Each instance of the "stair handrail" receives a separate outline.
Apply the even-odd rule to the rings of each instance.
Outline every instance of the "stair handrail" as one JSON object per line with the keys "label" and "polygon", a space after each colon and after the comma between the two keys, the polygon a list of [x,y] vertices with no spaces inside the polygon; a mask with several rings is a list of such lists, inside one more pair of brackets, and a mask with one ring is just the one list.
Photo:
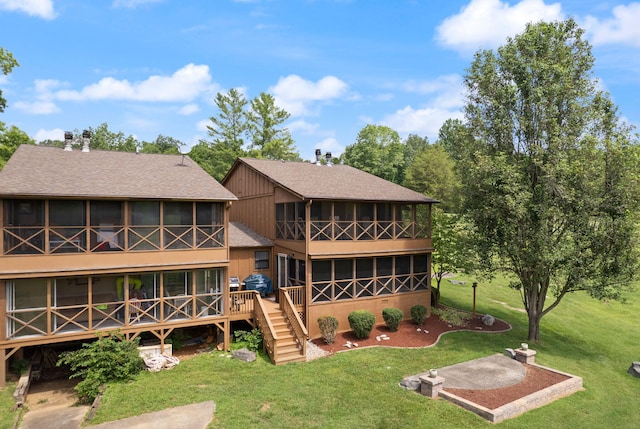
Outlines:
{"label": "stair handrail", "polygon": [[277,344],[278,338],[274,328],[267,314],[267,312],[259,293],[254,293],[254,307],[255,317],[257,321],[263,337],[263,347],[267,352],[273,362],[276,363],[277,353]]}
{"label": "stair handrail", "polygon": [[303,356],[306,356],[306,351],[308,335],[308,332],[301,319],[298,312],[295,309],[292,299],[286,291],[281,290],[279,298],[281,303],[281,307],[286,314],[298,342],[301,346]]}

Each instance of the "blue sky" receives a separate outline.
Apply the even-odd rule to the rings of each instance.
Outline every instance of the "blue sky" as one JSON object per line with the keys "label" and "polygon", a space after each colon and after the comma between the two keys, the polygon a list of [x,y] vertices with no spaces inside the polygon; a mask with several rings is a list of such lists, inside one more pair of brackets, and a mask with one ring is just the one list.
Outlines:
{"label": "blue sky", "polygon": [[183,153],[207,135],[206,126],[217,112],[214,101],[216,93],[239,87],[249,100],[264,91],[274,95],[279,106],[292,113],[287,125],[303,158],[312,160],[315,147],[338,154],[355,141],[358,132],[367,124],[387,125],[405,137],[410,133],[426,136],[433,142],[444,119],[462,117],[462,79],[477,49],[494,49],[522,30],[528,21],[561,20],[571,16],[585,29],[596,59],[595,75],[620,109],[621,116],[631,124],[640,126],[640,2],[573,0],[554,2],[539,0],[299,0],[0,0],[0,46],[11,52],[21,65],[0,79],[0,87],[9,104],[0,121],[18,127],[37,140],[62,139],[64,130],[80,130],[107,122],[110,130],[136,136],[139,140],[152,141],[160,134],[184,141]]}

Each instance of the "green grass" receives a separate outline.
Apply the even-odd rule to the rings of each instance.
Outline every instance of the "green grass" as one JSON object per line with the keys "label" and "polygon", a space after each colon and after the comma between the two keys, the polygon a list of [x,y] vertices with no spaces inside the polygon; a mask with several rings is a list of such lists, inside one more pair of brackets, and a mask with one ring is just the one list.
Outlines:
{"label": "green grass", "polygon": [[[398,383],[406,376],[502,351],[507,347],[514,348],[527,339],[527,315],[510,307],[521,308],[519,295],[501,282],[481,282],[477,290],[477,312],[491,314],[512,324],[512,331],[498,334],[459,332],[445,335],[436,347],[409,350],[378,348],[355,350],[307,363],[272,366],[264,356],[251,364],[224,357],[218,352],[199,356],[183,362],[171,371],[140,374],[134,382],[109,386],[93,424],[176,406],[211,400],[216,402],[216,413],[210,428],[244,428],[249,427],[282,428],[463,428],[492,427],[491,423],[442,400],[433,400],[399,388]],[[541,344],[529,344],[538,352],[535,362],[583,377],[585,390],[500,424],[504,428],[640,428],[637,400],[640,396],[640,380],[625,373],[632,362],[640,360],[637,330],[640,320],[640,306],[638,293],[629,297],[630,304],[602,303],[581,294],[569,296],[541,322]],[[469,282],[465,285],[454,285],[445,281],[442,285],[442,303],[466,310],[472,309],[472,289]],[[11,407],[11,391],[0,393],[1,416]]]}

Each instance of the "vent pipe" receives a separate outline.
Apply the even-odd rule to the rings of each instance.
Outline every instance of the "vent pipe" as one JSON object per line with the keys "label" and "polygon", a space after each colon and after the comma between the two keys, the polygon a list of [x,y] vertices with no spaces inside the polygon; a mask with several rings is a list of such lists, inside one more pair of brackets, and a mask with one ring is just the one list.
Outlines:
{"label": "vent pipe", "polygon": [[73,133],[68,131],[64,133],[65,144],[64,151],[72,151],[72,149]]}
{"label": "vent pipe", "polygon": [[83,130],[82,137],[83,144],[82,151],[83,152],[89,152],[90,150],[90,139],[91,135],[90,131],[86,130]]}
{"label": "vent pipe", "polygon": [[332,156],[331,152],[327,152],[326,155],[326,165],[330,167],[331,165],[332,167],[332,161],[331,163]]}
{"label": "vent pipe", "polygon": [[315,164],[319,166],[320,164],[321,166],[321,160],[320,162],[321,156],[321,151],[320,149],[316,149],[315,152],[316,160]]}

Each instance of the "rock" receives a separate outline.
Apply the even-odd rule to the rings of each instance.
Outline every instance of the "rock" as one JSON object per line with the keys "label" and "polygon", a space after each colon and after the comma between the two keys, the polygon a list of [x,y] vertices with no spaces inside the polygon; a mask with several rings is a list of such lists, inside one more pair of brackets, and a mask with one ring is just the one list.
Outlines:
{"label": "rock", "polygon": [[505,348],[505,352],[504,350],[505,355],[515,360],[516,354],[514,350],[515,349],[510,348]]}
{"label": "rock", "polygon": [[418,375],[413,375],[415,376],[410,376],[403,379],[399,384],[399,386],[407,390],[417,391],[420,387],[421,383],[420,379]]}
{"label": "rock", "polygon": [[484,325],[488,326],[492,326],[495,322],[495,319],[492,315],[488,314],[487,314],[482,317],[482,321]]}
{"label": "rock", "polygon": [[232,351],[232,356],[237,359],[247,362],[252,362],[256,360],[256,353],[245,348],[240,349]]}
{"label": "rock", "polygon": [[628,371],[629,374],[635,377],[640,377],[640,362],[633,362]]}

